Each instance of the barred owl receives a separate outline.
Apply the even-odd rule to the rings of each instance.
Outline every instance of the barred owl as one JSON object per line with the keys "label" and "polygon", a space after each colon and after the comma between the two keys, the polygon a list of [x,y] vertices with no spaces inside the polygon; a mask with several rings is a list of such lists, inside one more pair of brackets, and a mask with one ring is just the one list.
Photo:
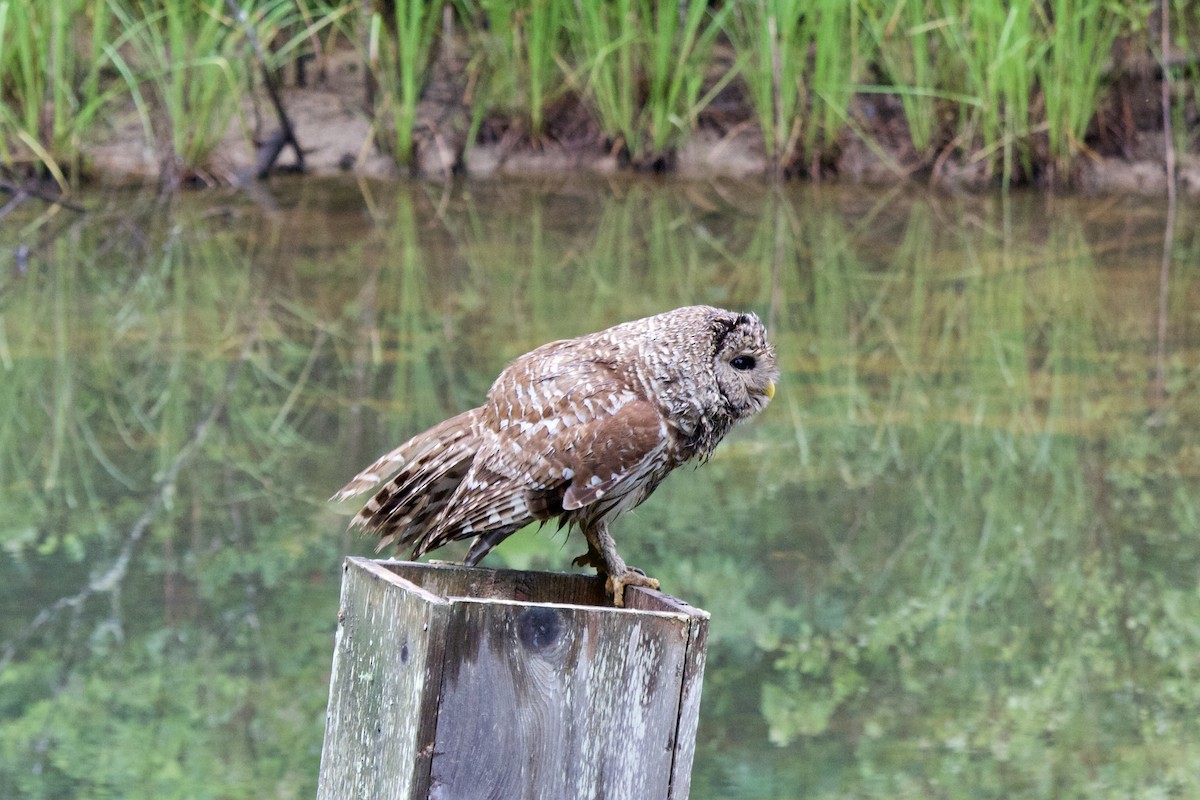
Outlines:
{"label": "barred owl", "polygon": [[466,411],[410,439],[368,466],[334,496],[337,501],[362,493],[396,473],[349,523],[381,537],[380,547],[412,545],[414,558],[456,539],[474,537],[464,563],[474,565],[498,543],[529,522],[550,520],[581,529],[589,550],[574,561],[607,574],[607,590],[621,607],[627,584],[658,588],[658,582],[624,563],[609,533],[609,522],[646,499],[672,469],[692,459],[706,460],[732,426],[762,410],[772,398],[778,374],[774,352],[758,317],[705,306],[688,306],[573,339],[550,342],[516,359],[496,378],[483,405]]}

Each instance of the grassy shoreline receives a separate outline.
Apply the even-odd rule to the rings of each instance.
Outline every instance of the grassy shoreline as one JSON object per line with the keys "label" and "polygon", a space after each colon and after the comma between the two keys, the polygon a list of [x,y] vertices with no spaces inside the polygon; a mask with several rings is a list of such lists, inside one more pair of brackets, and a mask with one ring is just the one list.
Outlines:
{"label": "grassy shoreline", "polygon": [[117,111],[133,113],[138,147],[153,153],[163,185],[178,186],[207,171],[215,149],[233,127],[255,141],[274,120],[248,101],[261,94],[264,70],[296,82],[296,65],[313,60],[318,82],[326,55],[353,50],[371,94],[361,105],[376,146],[403,169],[430,172],[423,154],[437,148],[445,171],[459,168],[477,142],[503,140],[509,148],[560,144],[610,154],[626,169],[671,172],[681,149],[701,138],[752,134],[766,177],[818,177],[855,172],[847,160],[860,151],[895,175],[958,175],[971,185],[1073,187],[1081,162],[1103,156],[1131,157],[1146,133],[1164,131],[1158,81],[1167,79],[1171,136],[1165,147],[1196,154],[1200,123],[1196,99],[1200,81],[1200,4],[1169,3],[1167,53],[1159,48],[1162,4],[1068,0],[1010,3],[957,0],[732,0],[708,3],[625,0],[596,4],[571,0],[165,0],[0,0],[0,169],[14,179],[46,178],[67,192],[87,179],[89,145],[109,135]]}

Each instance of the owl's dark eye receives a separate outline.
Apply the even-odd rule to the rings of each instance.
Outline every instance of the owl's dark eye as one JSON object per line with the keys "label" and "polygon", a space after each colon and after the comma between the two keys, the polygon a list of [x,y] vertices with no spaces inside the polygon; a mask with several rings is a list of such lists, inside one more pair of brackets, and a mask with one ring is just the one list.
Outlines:
{"label": "owl's dark eye", "polygon": [[754,357],[749,355],[742,355],[734,358],[730,363],[734,368],[741,371],[745,371],[753,369],[756,365],[756,361]]}

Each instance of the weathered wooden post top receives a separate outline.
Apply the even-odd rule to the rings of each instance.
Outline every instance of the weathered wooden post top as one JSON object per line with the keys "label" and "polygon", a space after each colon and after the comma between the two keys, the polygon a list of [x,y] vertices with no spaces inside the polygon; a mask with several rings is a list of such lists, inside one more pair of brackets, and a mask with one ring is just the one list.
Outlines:
{"label": "weathered wooden post top", "polygon": [[356,798],[426,800],[619,798],[637,800],[680,799],[688,796],[704,665],[708,614],[667,595],[639,587],[626,590],[626,609],[612,608],[600,577],[350,558],[345,563],[318,794],[320,800]]}

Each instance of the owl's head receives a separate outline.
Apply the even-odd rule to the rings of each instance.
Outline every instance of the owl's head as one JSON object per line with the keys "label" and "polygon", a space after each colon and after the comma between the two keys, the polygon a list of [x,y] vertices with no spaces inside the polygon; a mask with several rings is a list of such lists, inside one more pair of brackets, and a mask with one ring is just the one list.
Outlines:
{"label": "owl's head", "polygon": [[763,410],[773,397],[779,374],[774,349],[766,337],[766,330],[757,316],[752,313],[723,312],[713,318],[714,344],[713,368],[718,387],[735,419],[744,419]]}

